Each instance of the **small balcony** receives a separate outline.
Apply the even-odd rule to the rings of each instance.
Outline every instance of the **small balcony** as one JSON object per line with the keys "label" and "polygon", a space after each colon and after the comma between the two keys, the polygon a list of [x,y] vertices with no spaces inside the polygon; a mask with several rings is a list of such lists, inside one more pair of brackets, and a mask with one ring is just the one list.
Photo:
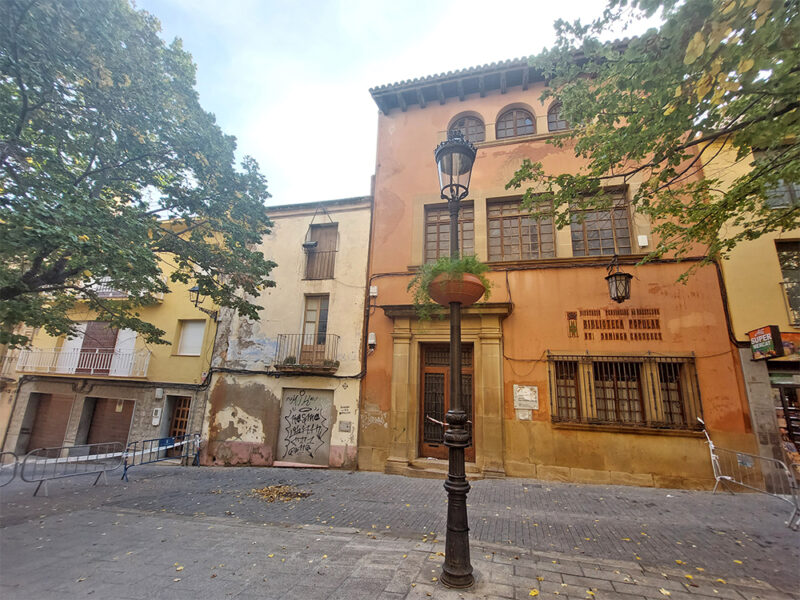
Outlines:
{"label": "small balcony", "polygon": [[74,350],[62,351],[58,349],[34,349],[21,350],[15,370],[21,373],[35,373],[61,375],[75,375],[117,377],[146,377],[151,353],[149,350],[128,351],[109,349]]}
{"label": "small balcony", "polygon": [[339,336],[328,334],[321,335],[309,334],[279,334],[278,339],[278,346],[273,368],[277,371],[288,373],[323,373],[332,374],[339,368],[338,351]]}

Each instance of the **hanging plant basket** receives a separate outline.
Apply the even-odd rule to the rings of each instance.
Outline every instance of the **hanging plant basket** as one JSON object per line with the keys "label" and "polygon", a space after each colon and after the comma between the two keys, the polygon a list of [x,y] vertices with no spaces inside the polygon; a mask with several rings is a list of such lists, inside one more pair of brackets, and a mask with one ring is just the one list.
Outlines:
{"label": "hanging plant basket", "polygon": [[453,302],[459,302],[463,306],[468,306],[474,304],[485,294],[486,288],[479,277],[470,273],[453,274],[443,273],[434,278],[428,289],[429,294],[432,300],[441,305],[448,306]]}

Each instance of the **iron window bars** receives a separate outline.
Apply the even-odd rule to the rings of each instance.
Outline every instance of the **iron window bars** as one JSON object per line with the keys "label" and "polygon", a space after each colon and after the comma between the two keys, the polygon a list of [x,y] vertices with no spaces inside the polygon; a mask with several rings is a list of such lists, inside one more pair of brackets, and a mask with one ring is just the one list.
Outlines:
{"label": "iron window bars", "polygon": [[599,425],[615,425],[661,429],[700,430],[697,419],[703,415],[694,357],[568,355],[550,355],[548,362],[551,394],[551,418],[554,423],[560,422]]}

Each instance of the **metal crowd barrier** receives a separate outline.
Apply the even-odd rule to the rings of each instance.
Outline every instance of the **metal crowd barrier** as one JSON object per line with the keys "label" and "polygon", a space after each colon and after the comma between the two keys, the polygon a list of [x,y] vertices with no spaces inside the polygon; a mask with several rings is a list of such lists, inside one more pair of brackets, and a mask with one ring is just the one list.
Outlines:
{"label": "metal crowd barrier", "polygon": [[18,460],[17,455],[13,452],[0,452],[0,488],[10,483],[16,475]]}
{"label": "metal crowd barrier", "polygon": [[127,473],[132,467],[164,461],[181,459],[181,464],[188,464],[191,458],[193,466],[199,464],[200,435],[196,433],[173,437],[148,439],[129,443],[125,455],[122,479],[128,481]]}
{"label": "metal crowd barrier", "polygon": [[785,463],[779,460],[717,447],[711,440],[702,420],[698,419],[703,426],[703,431],[707,440],[715,481],[714,494],[721,485],[733,494],[731,486],[735,485],[772,496],[790,504],[793,510],[787,525],[796,532],[800,527],[800,493],[795,476]]}
{"label": "metal crowd barrier", "polygon": [[96,475],[93,485],[97,484],[101,477],[107,485],[106,473],[122,466],[124,454],[124,448],[121,442],[102,443],[34,449],[23,458],[20,475],[23,481],[39,484],[32,495],[36,496],[40,488],[44,487],[44,494],[48,494],[47,485],[48,480],[84,475]]}

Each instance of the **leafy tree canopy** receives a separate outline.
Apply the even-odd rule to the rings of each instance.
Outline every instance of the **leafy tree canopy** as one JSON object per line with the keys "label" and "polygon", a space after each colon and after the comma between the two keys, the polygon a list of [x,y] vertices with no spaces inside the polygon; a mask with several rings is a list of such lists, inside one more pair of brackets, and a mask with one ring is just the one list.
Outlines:
{"label": "leafy tree canopy", "polygon": [[[551,143],[574,148],[575,155],[588,160],[580,173],[547,172],[541,164],[526,160],[507,187],[526,188],[525,203],[530,209],[541,203],[558,207],[605,208],[611,200],[601,190],[613,182],[642,181],[632,198],[637,210],[651,218],[661,241],[648,259],[668,253],[679,257],[688,254],[696,241],[708,247],[706,261],[723,256],[740,241],[754,239],[767,232],[797,227],[800,208],[796,204],[771,209],[767,201],[779,186],[800,182],[800,18],[800,2],[789,0],[611,0],[602,17],[590,24],[556,22],[558,41],[554,48],[530,59],[550,83],[542,98],[556,96],[572,129]],[[601,33],[658,15],[663,25],[640,36],[619,42],[600,42]],[[730,152],[744,165],[743,174],[727,187],[714,177],[713,164],[722,151]],[[564,209],[558,215],[560,227],[569,223],[570,214]]]}
{"label": "leafy tree canopy", "polygon": [[[235,139],[222,133],[213,116],[201,108],[195,88],[195,66],[178,39],[168,46],[158,37],[160,23],[148,13],[134,10],[126,0],[4,0],[0,9],[0,343],[22,344],[27,339],[13,333],[18,324],[44,328],[50,335],[68,334],[75,326],[69,315],[78,303],[86,303],[104,321],[141,332],[149,342],[165,343],[164,332],[140,319],[138,309],[169,289],[163,278],[198,285],[201,293],[247,317],[258,319],[258,308],[246,298],[274,284],[268,277],[274,264],[253,248],[271,226],[263,204],[270,194],[254,160],[246,157],[238,170],[234,164]],[[127,299],[110,301],[97,294],[100,284],[127,293]]]}

